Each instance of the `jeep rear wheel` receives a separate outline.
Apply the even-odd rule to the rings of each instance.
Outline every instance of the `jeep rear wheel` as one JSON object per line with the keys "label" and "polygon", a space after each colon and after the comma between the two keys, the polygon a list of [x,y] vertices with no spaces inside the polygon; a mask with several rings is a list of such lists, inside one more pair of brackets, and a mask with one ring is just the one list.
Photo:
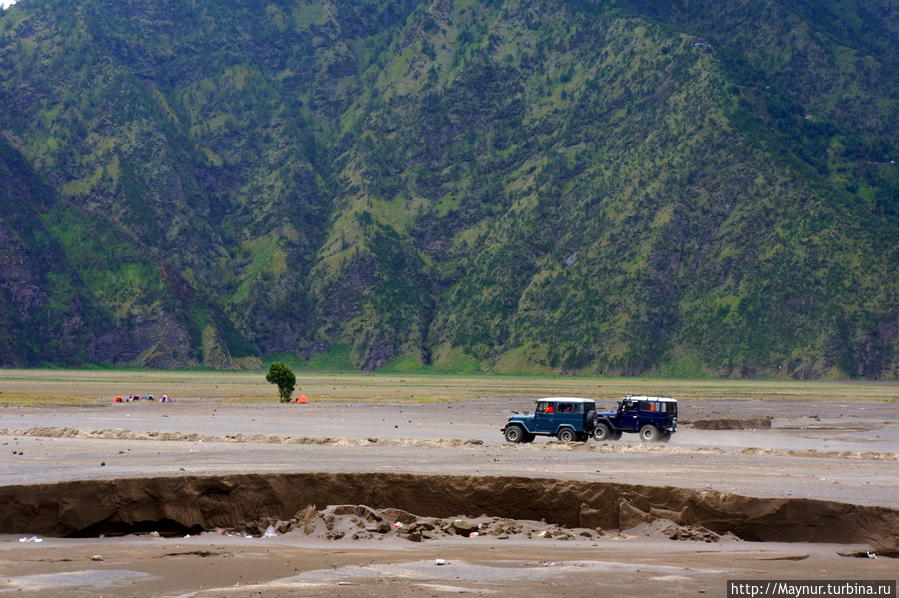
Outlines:
{"label": "jeep rear wheel", "polygon": [[599,442],[603,442],[611,439],[613,433],[612,432],[608,424],[604,423],[598,423],[594,430],[594,439]]}
{"label": "jeep rear wheel", "polygon": [[515,425],[510,425],[512,426],[507,426],[504,432],[504,436],[506,440],[511,443],[519,443],[524,441],[525,433],[521,426]]}
{"label": "jeep rear wheel", "polygon": [[575,433],[572,429],[568,428],[564,428],[558,432],[558,439],[562,442],[573,442],[576,437]]}
{"label": "jeep rear wheel", "polygon": [[642,427],[639,432],[640,438],[645,442],[653,442],[658,440],[659,436],[659,431],[654,425],[648,424]]}

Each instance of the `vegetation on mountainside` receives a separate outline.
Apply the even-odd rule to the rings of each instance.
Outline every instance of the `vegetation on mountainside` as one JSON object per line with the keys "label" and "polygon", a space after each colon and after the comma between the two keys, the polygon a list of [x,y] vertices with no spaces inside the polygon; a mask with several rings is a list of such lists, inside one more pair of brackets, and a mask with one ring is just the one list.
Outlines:
{"label": "vegetation on mountainside", "polygon": [[0,244],[20,265],[0,260],[0,364],[99,362],[154,366],[260,367],[263,355],[400,371],[473,371],[889,378],[899,375],[899,170],[893,161],[899,156],[899,15],[889,2],[710,2],[454,0],[446,3],[284,0],[204,5],[164,0],[143,5],[99,0],[20,2],[0,17],[0,104],[0,172],[5,175]]}

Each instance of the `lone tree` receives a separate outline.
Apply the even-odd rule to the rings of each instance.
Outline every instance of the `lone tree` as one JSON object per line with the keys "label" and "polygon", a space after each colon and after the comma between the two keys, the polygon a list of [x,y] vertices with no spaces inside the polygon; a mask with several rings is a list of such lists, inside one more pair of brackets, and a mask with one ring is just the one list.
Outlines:
{"label": "lone tree", "polygon": [[266,376],[266,380],[271,383],[277,385],[281,403],[289,403],[296,384],[296,378],[293,372],[281,362],[275,362],[271,364],[268,374]]}

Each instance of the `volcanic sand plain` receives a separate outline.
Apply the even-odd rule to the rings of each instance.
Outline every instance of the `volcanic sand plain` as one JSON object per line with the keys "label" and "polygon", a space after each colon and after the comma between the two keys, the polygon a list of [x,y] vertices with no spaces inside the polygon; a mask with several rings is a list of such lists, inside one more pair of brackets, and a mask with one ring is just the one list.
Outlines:
{"label": "volcanic sand plain", "polygon": [[[150,479],[205,480],[212,476],[372,474],[395,484],[401,475],[427,476],[429,485],[444,479],[535,480],[519,497],[522,508],[552,484],[621,484],[633,488],[674,488],[689,492],[743,496],[774,501],[811,499],[890,511],[899,496],[899,385],[883,383],[556,378],[534,377],[387,375],[299,373],[299,390],[312,400],[307,404],[280,404],[261,373],[0,370],[0,471],[4,488],[36,487],[35,497],[59,492],[68,483]],[[289,525],[271,538],[235,529],[155,536],[144,529],[125,536],[65,538],[19,530],[0,537],[0,595],[71,596],[439,596],[457,593],[548,596],[725,595],[726,579],[895,579],[898,560],[884,556],[860,559],[878,548],[867,542],[751,541],[726,534],[679,534],[687,540],[670,540],[658,524],[640,523],[631,527],[560,533],[550,509],[525,524],[529,534],[450,535],[421,541],[406,540],[396,532],[329,539],[323,529],[310,534]],[[629,434],[618,442],[564,444],[544,438],[526,446],[505,444],[499,430],[510,413],[531,411],[535,397],[584,395],[609,408],[626,393],[673,396],[679,400],[680,429],[669,444],[642,444]],[[495,516],[485,504],[452,503],[460,518]],[[113,396],[171,394],[175,402],[112,403]],[[416,512],[414,494],[402,506],[416,515],[435,516],[434,512]],[[153,500],[180,504],[193,499],[171,494]],[[893,537],[895,530],[888,521],[882,535]]]}

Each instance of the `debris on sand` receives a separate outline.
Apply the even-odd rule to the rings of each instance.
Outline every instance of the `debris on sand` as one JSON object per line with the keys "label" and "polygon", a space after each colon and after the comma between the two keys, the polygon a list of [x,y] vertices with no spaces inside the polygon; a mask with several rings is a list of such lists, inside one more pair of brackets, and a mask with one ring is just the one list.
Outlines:
{"label": "debris on sand", "polygon": [[836,552],[840,556],[858,558],[876,559],[880,556],[891,558],[899,558],[899,549],[895,548],[888,548],[884,545],[883,547],[876,550],[866,550],[851,552]]}
{"label": "debris on sand", "polygon": [[582,528],[571,529],[538,521],[526,521],[484,516],[476,518],[459,517],[455,518],[439,518],[418,516],[396,508],[376,509],[363,505],[333,505],[319,510],[312,504],[296,513],[294,517],[285,520],[267,517],[221,532],[232,535],[264,538],[279,534],[299,533],[319,539],[338,540],[383,540],[391,537],[413,542],[418,542],[448,537],[462,537],[469,538],[490,537],[500,539],[517,538],[550,538],[558,540],[580,539],[595,540],[605,535],[602,530]]}
{"label": "debris on sand", "polygon": [[711,543],[723,540],[741,541],[731,533],[719,534],[700,525],[680,525],[668,519],[656,519],[650,522],[641,524],[625,531],[632,535],[642,535],[650,537],[662,537],[678,541],[695,541]]}

